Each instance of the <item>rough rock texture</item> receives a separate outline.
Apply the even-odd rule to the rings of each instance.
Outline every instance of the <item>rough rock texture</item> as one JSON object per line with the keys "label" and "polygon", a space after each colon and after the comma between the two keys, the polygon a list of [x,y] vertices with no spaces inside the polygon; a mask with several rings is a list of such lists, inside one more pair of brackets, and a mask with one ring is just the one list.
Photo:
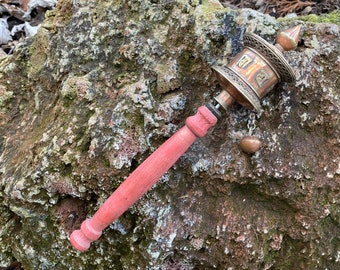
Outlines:
{"label": "rough rock texture", "polygon": [[[263,100],[263,111],[258,115],[234,104],[208,136],[196,142],[190,149],[148,194],[106,230],[100,240],[94,243],[88,252],[80,253],[73,250],[68,241],[70,231],[78,228],[84,218],[91,215],[132,170],[183,124],[185,119],[220,90],[210,67],[232,57],[242,48],[243,31],[253,31],[272,42],[277,30],[290,25],[291,21],[279,21],[254,11],[223,9],[216,1],[128,0],[124,1],[59,0],[56,10],[51,12],[36,36],[17,47],[14,56],[0,59],[0,266],[7,266],[17,259],[25,269],[294,269],[340,269],[340,220],[339,205],[340,157],[339,105],[340,83],[340,34],[338,25],[303,22],[303,34],[297,50],[285,54],[297,75],[297,83],[288,85],[282,83]],[[238,140],[251,132],[262,139],[265,146],[253,156],[240,152]]]}

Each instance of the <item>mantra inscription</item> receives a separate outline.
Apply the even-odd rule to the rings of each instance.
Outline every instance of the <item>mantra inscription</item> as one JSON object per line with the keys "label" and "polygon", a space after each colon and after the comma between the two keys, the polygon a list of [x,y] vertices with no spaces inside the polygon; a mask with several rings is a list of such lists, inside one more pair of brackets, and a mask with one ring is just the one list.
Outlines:
{"label": "mantra inscription", "polygon": [[262,69],[258,71],[255,76],[255,80],[257,83],[259,87],[261,87],[270,79],[270,75],[267,73],[265,69]]}
{"label": "mantra inscription", "polygon": [[234,59],[228,66],[244,80],[251,88],[259,98],[263,97],[271,88],[270,86],[276,84],[279,80],[278,76],[272,68],[265,59],[261,55],[257,54],[250,48],[245,48],[241,53],[237,55]]}
{"label": "mantra inscription", "polygon": [[242,56],[237,63],[237,65],[239,68],[244,69],[248,67],[253,61],[253,59],[248,55],[246,54]]}

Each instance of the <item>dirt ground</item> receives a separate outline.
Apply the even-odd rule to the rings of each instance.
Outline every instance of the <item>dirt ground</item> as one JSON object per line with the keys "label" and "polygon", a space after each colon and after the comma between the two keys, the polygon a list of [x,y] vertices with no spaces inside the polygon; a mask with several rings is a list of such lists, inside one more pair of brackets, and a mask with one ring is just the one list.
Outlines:
{"label": "dirt ground", "polygon": [[340,9],[340,0],[317,0],[313,1],[301,0],[282,0],[278,1],[272,0],[267,1],[261,0],[236,0],[232,1],[221,1],[222,4],[226,6],[234,6],[240,8],[250,8],[275,17],[283,17],[291,13],[295,13],[299,15],[317,14],[318,15],[332,12],[332,11]]}

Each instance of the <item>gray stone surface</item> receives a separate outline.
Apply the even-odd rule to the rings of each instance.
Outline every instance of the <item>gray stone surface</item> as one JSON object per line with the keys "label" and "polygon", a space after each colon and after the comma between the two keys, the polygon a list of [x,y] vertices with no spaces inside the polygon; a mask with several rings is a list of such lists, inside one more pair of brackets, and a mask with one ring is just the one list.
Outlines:
{"label": "gray stone surface", "polygon": [[[271,41],[279,29],[298,23],[286,20],[277,21],[271,17],[249,10],[223,9],[217,1],[84,1],[59,0],[55,11],[49,11],[46,20],[36,36],[19,45],[14,55],[0,59],[0,266],[6,266],[17,259],[25,269],[307,269],[337,269],[340,263],[339,192],[340,161],[339,154],[339,126],[340,62],[339,25],[303,22],[303,34],[297,50],[285,54],[297,75],[296,84],[280,84],[262,101],[263,111],[258,115],[234,104],[210,133],[197,142],[156,185],[151,191],[105,231],[102,237],[85,254],[74,251],[68,241],[69,233],[78,227],[86,216],[90,216],[133,169],[183,124],[186,117],[195,113],[196,108],[209,101],[220,89],[209,66],[228,60],[242,48],[243,31],[254,32]],[[238,145],[238,140],[251,131],[263,141],[264,147],[254,155],[243,154]]]}

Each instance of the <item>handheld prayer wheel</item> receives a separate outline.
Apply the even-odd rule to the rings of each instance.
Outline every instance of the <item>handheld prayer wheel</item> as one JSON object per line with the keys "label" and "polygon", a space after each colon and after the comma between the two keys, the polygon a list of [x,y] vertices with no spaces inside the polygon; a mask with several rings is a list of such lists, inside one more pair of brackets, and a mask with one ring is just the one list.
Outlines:
{"label": "handheld prayer wheel", "polygon": [[279,81],[293,82],[295,78],[294,72],[283,56],[282,51],[296,48],[301,27],[296,26],[278,34],[275,46],[270,44],[260,37],[254,34],[246,33],[244,37],[245,48],[226,66],[214,66],[213,69],[223,90],[216,98],[205,106],[201,106],[195,115],[187,118],[184,126],[165,142],[130,174],[127,178],[100,207],[94,215],[83,222],[80,229],[73,232],[70,237],[71,244],[79,251],[84,251],[88,249],[91,243],[100,237],[103,230],[128,209],[156,183],[161,176],[165,174],[197,138],[205,136],[210,127],[215,125],[221,114],[219,110],[222,106],[225,110],[235,101],[251,109],[260,110],[260,99],[270,91]]}

